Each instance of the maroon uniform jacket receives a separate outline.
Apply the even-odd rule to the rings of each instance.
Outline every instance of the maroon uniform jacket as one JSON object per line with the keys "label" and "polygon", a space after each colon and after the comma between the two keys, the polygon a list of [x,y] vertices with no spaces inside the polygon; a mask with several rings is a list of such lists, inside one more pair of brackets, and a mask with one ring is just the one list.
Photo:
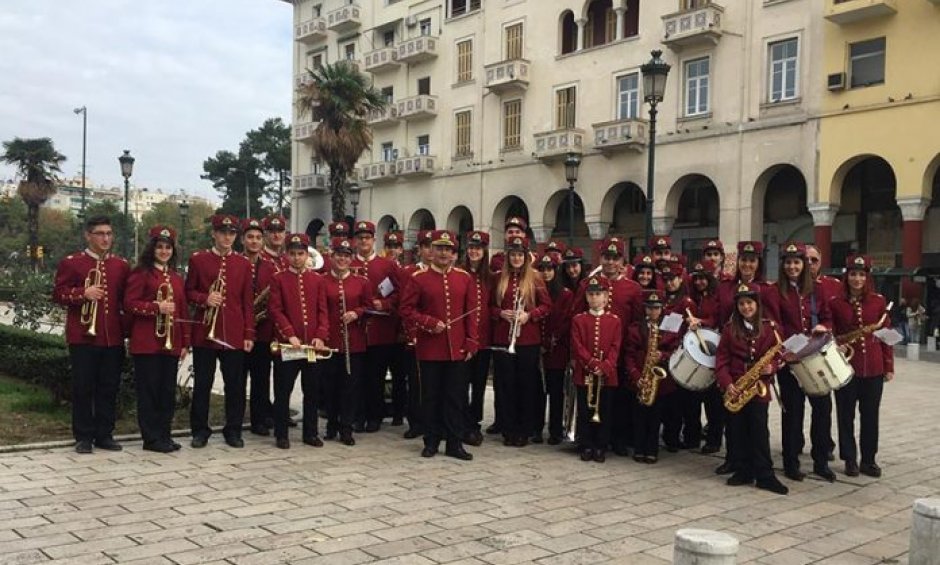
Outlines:
{"label": "maroon uniform jacket", "polygon": [[843,295],[844,289],[842,282],[838,279],[824,274],[816,279],[816,288],[821,294],[823,299],[828,302],[837,297]]}
{"label": "maroon uniform jacket", "polygon": [[567,288],[563,288],[552,302],[551,312],[549,316],[541,320],[542,343],[544,350],[542,357],[543,369],[562,370],[566,368],[570,357],[571,329],[571,312],[574,293]]}
{"label": "maroon uniform jacket", "polygon": [[322,276],[311,270],[298,272],[290,268],[274,275],[271,284],[271,292],[268,307],[270,319],[279,342],[285,343],[292,337],[297,337],[304,344],[311,344],[314,339],[321,339],[326,343],[329,337],[329,329],[326,286]]}
{"label": "maroon uniform jacket", "polygon": [[816,323],[821,324],[831,331],[832,327],[832,318],[828,301],[824,297],[818,285],[810,296],[801,296],[795,287],[788,287],[786,294],[781,294],[777,286],[780,317],[780,324],[782,328],[782,338],[786,339],[795,334],[809,334],[814,326],[813,321],[813,315],[814,301],[817,319]]}
{"label": "maroon uniform jacket", "polygon": [[364,310],[372,308],[372,295],[371,284],[366,278],[349,272],[344,278],[340,278],[332,271],[322,277],[326,290],[327,305],[329,318],[328,322],[329,338],[326,342],[330,348],[346,352],[343,335],[342,310],[342,297],[345,298],[346,311],[355,311],[359,316],[357,320],[345,326],[348,333],[349,353],[362,353],[366,351],[367,344],[366,333],[363,319],[366,315]]}
{"label": "maroon uniform jacket", "polygon": [[[269,288],[274,275],[283,271],[276,258],[272,258],[271,254],[261,253],[254,263],[249,262],[251,270],[253,297],[256,299],[265,288]],[[256,341],[268,343],[273,340],[274,333],[273,329],[274,325],[269,312],[269,315],[256,324]]]}
{"label": "maroon uniform jacket", "polygon": [[691,295],[697,307],[692,311],[701,321],[702,326],[706,328],[718,328],[718,311],[719,307],[718,300],[716,293],[706,291],[702,293],[697,293],[693,290]]}
{"label": "maroon uniform jacket", "polygon": [[290,261],[288,256],[283,253],[277,253],[265,246],[259,255],[266,260],[271,262],[275,267],[276,272],[281,272],[288,269],[290,266]]}
{"label": "maroon uniform jacket", "polygon": [[[131,354],[155,354],[180,356],[182,350],[189,347],[191,338],[191,323],[179,321],[189,318],[183,278],[175,271],[158,267],[150,268],[140,268],[133,270],[128,278],[124,299],[124,310],[132,317],[129,349]],[[156,325],[159,309],[156,299],[158,288],[165,283],[171,284],[175,309],[173,316],[174,321],[171,332],[171,350],[164,349],[165,339],[156,337]]]}
{"label": "maroon uniform jacket", "polygon": [[[537,281],[534,286],[535,292],[534,308],[524,306],[529,315],[529,321],[520,327],[520,333],[516,340],[516,345],[541,345],[541,328],[538,322],[549,315],[551,311],[551,300],[547,290],[541,281]],[[519,274],[511,274],[504,294],[501,301],[494,290],[491,302],[490,312],[493,323],[492,343],[499,346],[506,347],[511,341],[509,333],[511,323],[500,317],[501,310],[512,310],[514,306],[515,290],[519,282]]]}
{"label": "maroon uniform jacket", "polygon": [[[371,291],[374,299],[378,299],[381,303],[381,311],[390,315],[367,315],[365,322],[368,342],[368,346],[394,344],[398,342],[399,335],[400,319],[398,311],[401,294],[401,285],[399,279],[399,268],[393,260],[378,256],[374,252],[370,258],[363,258],[357,254],[353,259],[350,267],[353,273],[366,277],[372,285]],[[381,296],[378,287],[387,278],[392,284],[394,289],[392,293],[385,297]],[[370,304],[369,309],[375,309]]]}
{"label": "maroon uniform jacket", "polygon": [[665,299],[663,311],[663,317],[673,313],[681,315],[684,321],[677,336],[680,342],[688,329],[688,322],[684,320],[688,317],[686,310],[690,311],[694,317],[698,317],[698,309],[696,303],[692,300],[688,294],[673,294],[665,293]]}
{"label": "maroon uniform jacket", "polygon": [[189,303],[197,307],[195,318],[197,322],[193,330],[192,346],[223,350],[223,345],[206,339],[209,329],[203,322],[210,287],[217,278],[221,277],[224,282],[223,302],[218,312],[215,330],[215,337],[237,349],[242,349],[245,340],[254,340],[255,336],[251,266],[244,256],[231,252],[223,257],[214,248],[193,253],[189,261],[188,276],[186,280],[186,293]]}
{"label": "maroon uniform jacket", "polygon": [[[68,345],[90,345],[102,347],[122,346],[128,324],[123,313],[123,301],[129,268],[126,260],[114,255],[108,255],[98,258],[90,250],[66,256],[59,264],[54,284],[53,297],[55,302],[67,308],[65,335]],[[101,271],[101,282],[106,294],[99,302],[96,323],[96,337],[86,335],[88,328],[80,323],[82,305],[85,303],[84,294],[85,281],[88,274],[94,267]]]}
{"label": "maroon uniform jacket", "polygon": [[618,375],[617,366],[622,337],[622,322],[615,314],[605,311],[598,315],[589,311],[575,315],[571,322],[571,355],[573,363],[572,379],[576,385],[584,386],[586,373],[603,373],[603,387],[618,387]]}
{"label": "maroon uniform jacket", "polygon": [[[738,287],[742,282],[740,278],[734,278],[721,281],[718,286],[717,292],[718,300],[718,327],[723,328],[730,318],[736,307],[735,295]],[[758,285],[761,292],[761,301],[764,318],[772,320],[779,324],[779,295],[774,284],[759,280],[754,280],[753,283]]]}
{"label": "maroon uniform jacket", "polygon": [[[642,287],[635,281],[620,274],[617,279],[609,279],[610,284],[608,306],[608,311],[617,315],[626,328],[637,319],[637,305],[642,302]],[[580,283],[572,305],[573,314],[587,311],[586,288],[590,277],[585,277]],[[605,277],[601,272],[598,276]]]}
{"label": "maroon uniform jacket", "polygon": [[[416,272],[428,268],[424,263],[413,263],[400,268],[399,273],[399,281],[402,287],[401,290],[402,295],[410,283],[412,275]],[[400,316],[400,340],[404,341],[407,347],[413,347],[417,333],[417,329],[411,321],[407,320]]]}
{"label": "maroon uniform jacket", "polygon": [[468,271],[473,281],[473,291],[476,297],[476,301],[475,306],[479,306],[479,308],[472,317],[477,325],[477,337],[480,349],[490,347],[492,340],[492,320],[490,314],[489,307],[492,297],[492,286],[483,282],[478,273]]}
{"label": "maroon uniform jacket", "polygon": [[[402,316],[417,327],[416,356],[419,361],[463,361],[468,354],[474,355],[479,347],[477,332],[478,327],[472,310],[478,306],[477,298],[472,277],[464,270],[452,267],[443,270],[433,267],[415,272],[405,287],[401,305]],[[446,326],[444,331],[436,334],[431,332],[442,321]]]}
{"label": "maroon uniform jacket", "polygon": [[[637,383],[641,377],[646,358],[650,331],[650,322],[645,319],[629,326],[627,332],[626,345],[624,349],[624,361],[630,388],[637,391]],[[671,355],[678,347],[681,342],[677,334],[660,330],[659,335],[659,359],[656,364],[668,372],[668,362]],[[671,377],[660,382],[658,391],[657,398],[673,392],[676,388],[675,382]],[[660,324],[661,320],[655,323]]]}
{"label": "maroon uniform jacket", "polygon": [[[840,296],[832,300],[830,304],[833,319],[834,333],[840,336],[863,326],[877,323],[886,311],[886,299],[881,294],[870,292],[857,299]],[[894,357],[893,348],[869,333],[849,343],[855,351],[851,361],[856,377],[862,378],[879,377],[894,370]],[[884,327],[890,327],[890,314],[885,320]],[[840,345],[845,341],[840,339]]]}
{"label": "maroon uniform jacket", "polygon": [[[732,324],[727,324],[723,329],[716,356],[716,378],[721,390],[726,390],[729,385],[736,382],[772,347],[777,343],[777,326],[772,320],[762,319],[763,328],[760,337],[753,336],[745,337],[734,337],[732,330]],[[769,403],[771,399],[771,383],[773,379],[773,374],[760,377],[767,386],[767,394],[763,396],[756,396],[754,401]],[[775,372],[782,364],[779,355],[771,364],[771,369]]]}

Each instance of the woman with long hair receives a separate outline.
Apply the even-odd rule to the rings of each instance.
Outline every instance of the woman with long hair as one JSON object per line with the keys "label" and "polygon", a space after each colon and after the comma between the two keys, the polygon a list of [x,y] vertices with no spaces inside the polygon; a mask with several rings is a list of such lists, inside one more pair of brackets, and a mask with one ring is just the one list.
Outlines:
{"label": "woman with long hair", "polygon": [[573,292],[577,291],[581,282],[587,275],[590,267],[584,262],[583,249],[576,247],[572,247],[565,250],[563,254],[562,267],[559,277],[565,287]]}
{"label": "woman with long hair", "polygon": [[[473,231],[466,234],[466,251],[459,266],[470,274],[473,279],[477,310],[472,316],[476,322],[479,347],[478,352],[469,362],[470,372],[468,398],[466,406],[466,432],[463,443],[476,446],[483,442],[482,424],[486,385],[491,363],[492,352],[489,348],[491,342],[492,322],[488,313],[495,276],[490,269],[489,244],[490,238],[488,233],[481,231]],[[498,426],[499,418],[499,389],[494,379],[494,387],[496,414],[494,425]]]}
{"label": "woman with long hair", "polygon": [[533,440],[538,443],[542,441],[542,431],[545,424],[546,408],[546,393],[548,402],[548,419],[549,445],[561,444],[563,433],[563,420],[565,381],[565,372],[570,359],[570,337],[571,309],[574,293],[564,285],[559,275],[560,264],[554,256],[547,254],[538,259],[537,269],[545,284],[552,303],[550,315],[541,321],[542,341],[542,365],[546,390],[538,394],[538,405]]}
{"label": "woman with long hair", "polygon": [[535,402],[539,373],[538,366],[541,338],[539,321],[549,315],[551,308],[551,300],[545,287],[532,267],[532,260],[527,237],[515,236],[507,240],[504,266],[497,281],[491,302],[490,314],[493,321],[494,371],[501,388],[500,397],[500,425],[504,438],[504,445],[522,447],[527,445],[535,417]]}
{"label": "woman with long hair", "polygon": [[174,414],[178,366],[190,344],[190,325],[179,320],[189,318],[183,279],[176,271],[176,231],[169,227],[157,225],[149,230],[149,240],[139,258],[138,265],[129,276],[124,299],[124,310],[133,317],[130,338],[130,352],[133,357],[138,409],[138,422],[145,450],[167,453],[180,449],[180,445],[171,438],[171,426]]}

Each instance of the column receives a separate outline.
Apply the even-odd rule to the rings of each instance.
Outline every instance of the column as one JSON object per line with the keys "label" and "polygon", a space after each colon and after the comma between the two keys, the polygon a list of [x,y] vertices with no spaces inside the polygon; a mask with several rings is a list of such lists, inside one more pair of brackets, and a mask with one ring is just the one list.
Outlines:
{"label": "column", "polygon": [[626,9],[625,7],[615,7],[614,10],[616,14],[616,20],[615,41],[623,39],[624,35],[624,20]]}
{"label": "column", "polygon": [[576,22],[578,32],[577,45],[577,50],[580,51],[584,49],[585,41],[585,27],[587,23],[587,18],[580,18],[574,21]]}
{"label": "column", "polygon": [[[897,203],[901,210],[903,222],[902,247],[902,267],[906,269],[912,269],[920,266],[922,260],[923,220],[931,199],[919,197],[897,199]],[[902,284],[902,294],[908,298],[921,295],[921,286],[906,278]]]}
{"label": "column", "polygon": [[940,499],[923,498],[915,500],[910,538],[908,559],[910,564],[940,565]]}
{"label": "column", "polygon": [[721,532],[699,529],[681,529],[676,532],[674,544],[673,563],[677,565],[734,565],[739,547],[739,542],[735,537]]}
{"label": "column", "polygon": [[821,260],[820,269],[826,269],[831,267],[832,229],[832,224],[839,209],[838,205],[823,202],[808,205],[808,209],[813,218],[814,230],[814,244],[820,252]]}
{"label": "column", "polygon": [[654,216],[652,221],[653,225],[653,228],[652,232],[654,236],[659,235],[667,235],[671,234],[675,221],[675,217],[669,216]]}

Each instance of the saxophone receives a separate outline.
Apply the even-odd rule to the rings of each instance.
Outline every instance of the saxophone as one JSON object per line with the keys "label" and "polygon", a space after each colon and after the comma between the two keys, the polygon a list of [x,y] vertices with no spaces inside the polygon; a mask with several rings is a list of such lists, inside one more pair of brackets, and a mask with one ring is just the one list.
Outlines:
{"label": "saxophone", "polygon": [[725,392],[723,396],[723,405],[730,413],[738,413],[756,396],[764,396],[767,392],[767,386],[761,379],[763,369],[771,363],[784,346],[779,335],[774,328],[774,333],[777,343],[772,347],[749,369],[735,382],[736,393]]}
{"label": "saxophone", "polygon": [[637,383],[638,390],[637,399],[643,405],[648,407],[654,404],[657,396],[660,383],[667,377],[666,371],[657,365],[659,358],[659,351],[660,331],[657,323],[653,323],[650,334],[643,368],[641,376]]}
{"label": "saxophone", "polygon": [[257,324],[264,320],[268,317],[268,305],[271,291],[271,287],[267,286],[256,296],[253,302],[253,310],[255,323]]}
{"label": "saxophone", "polygon": [[841,345],[851,344],[864,336],[872,333],[882,328],[893,305],[893,301],[887,304],[886,310],[877,322],[866,325],[836,337],[837,343]]}

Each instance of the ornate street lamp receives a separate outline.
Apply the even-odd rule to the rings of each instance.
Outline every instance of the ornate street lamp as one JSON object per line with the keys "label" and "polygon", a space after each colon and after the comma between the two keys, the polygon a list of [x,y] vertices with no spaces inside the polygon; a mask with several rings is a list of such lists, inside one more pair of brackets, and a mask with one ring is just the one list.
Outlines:
{"label": "ornate street lamp", "polygon": [[565,167],[565,175],[566,179],[569,184],[568,191],[568,217],[569,221],[568,232],[568,241],[569,247],[573,247],[574,233],[574,206],[575,184],[578,177],[578,173],[581,162],[581,155],[570,151],[566,156],[564,163]]}
{"label": "ornate street lamp", "polygon": [[124,150],[123,155],[119,157],[119,161],[121,169],[121,173],[124,178],[124,209],[123,244],[123,254],[126,259],[129,252],[129,243],[128,239],[129,233],[128,227],[129,221],[128,205],[129,193],[129,179],[132,175],[135,158],[131,156],[129,150]]}
{"label": "ornate street lamp", "polygon": [[650,105],[649,116],[649,137],[647,187],[646,218],[646,242],[650,240],[653,234],[652,222],[653,214],[654,190],[655,156],[657,104],[663,101],[667,78],[671,66],[661,59],[662,50],[651,50],[652,59],[640,68],[643,77],[644,99]]}

